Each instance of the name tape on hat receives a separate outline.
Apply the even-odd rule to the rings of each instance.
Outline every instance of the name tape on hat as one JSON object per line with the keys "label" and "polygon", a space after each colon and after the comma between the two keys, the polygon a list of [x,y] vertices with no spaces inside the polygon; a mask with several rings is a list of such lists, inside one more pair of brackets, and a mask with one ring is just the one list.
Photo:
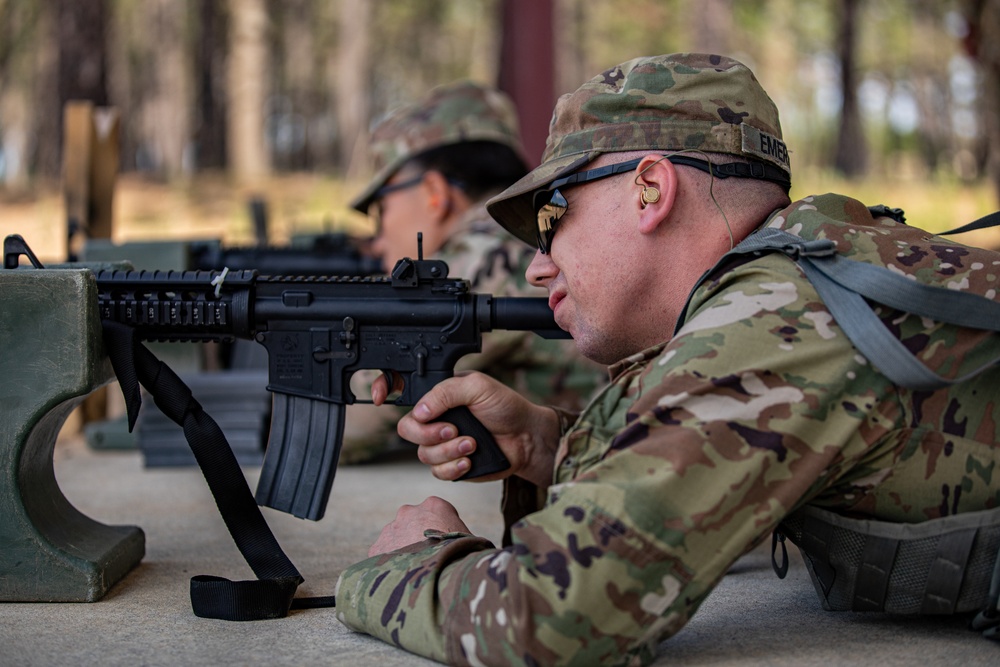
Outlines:
{"label": "name tape on hat", "polygon": [[787,147],[783,141],[744,122],[740,127],[742,136],[742,149],[744,153],[753,155],[771,162],[790,172]]}

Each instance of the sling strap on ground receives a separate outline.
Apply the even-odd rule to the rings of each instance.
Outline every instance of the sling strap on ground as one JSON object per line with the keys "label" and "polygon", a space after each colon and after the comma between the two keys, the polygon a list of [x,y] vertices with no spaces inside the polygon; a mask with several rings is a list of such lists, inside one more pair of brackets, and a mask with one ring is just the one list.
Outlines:
{"label": "sling strap on ground", "polygon": [[287,616],[289,609],[336,606],[334,597],[294,598],[295,591],[303,578],[285,554],[267,525],[225,436],[217,424],[192,396],[191,391],[171,369],[158,359],[136,338],[134,328],[107,321],[103,323],[105,345],[125,397],[130,432],[134,426],[141,402],[140,385],[145,387],[163,413],[183,428],[187,440],[212,493],[224,521],[236,545],[259,580],[233,581],[218,577],[200,575],[191,579],[191,599],[194,612],[199,617],[238,621],[270,619]]}

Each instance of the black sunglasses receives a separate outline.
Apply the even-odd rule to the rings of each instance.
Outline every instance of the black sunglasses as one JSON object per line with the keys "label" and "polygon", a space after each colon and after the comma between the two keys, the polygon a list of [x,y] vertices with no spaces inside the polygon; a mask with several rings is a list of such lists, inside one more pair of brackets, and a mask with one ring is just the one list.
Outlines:
{"label": "black sunglasses", "polygon": [[381,236],[382,226],[382,199],[387,195],[397,191],[408,189],[420,184],[424,178],[427,172],[423,172],[413,177],[394,184],[385,185],[377,189],[372,195],[369,201],[368,208],[368,216],[375,222],[375,231],[374,236]]}
{"label": "black sunglasses", "polygon": [[[536,237],[538,247],[542,254],[549,254],[555,231],[555,223],[564,216],[568,208],[568,203],[560,189],[593,181],[634,170],[644,158],[632,160],[572,174],[568,176],[554,180],[545,188],[534,192],[532,200],[537,222]],[[728,163],[716,165],[706,161],[681,155],[663,156],[673,164],[693,167],[719,178],[737,177],[761,179],[775,182],[783,186],[787,192],[790,187],[790,178],[781,170],[762,163]]]}
{"label": "black sunglasses", "polygon": [[569,204],[559,189],[594,181],[633,170],[643,158],[634,160],[576,173],[554,180],[544,189],[535,192],[533,196],[533,206],[536,212],[537,226],[536,234],[538,247],[542,254],[548,254],[555,231],[555,223],[564,216]]}
{"label": "black sunglasses", "polygon": [[419,184],[424,178],[426,172],[423,172],[411,178],[398,183],[385,185],[376,190],[371,197],[372,201],[376,201],[383,198],[390,193],[409,188]]}
{"label": "black sunglasses", "polygon": [[[374,220],[376,228],[375,237],[381,234],[382,219],[381,221],[382,214],[381,200],[387,195],[397,191],[408,189],[420,184],[424,179],[428,172],[425,171],[413,177],[397,183],[382,186],[373,193],[369,201],[368,208],[368,215]],[[451,177],[445,176],[446,181],[450,184],[464,190],[468,187],[465,182]]]}

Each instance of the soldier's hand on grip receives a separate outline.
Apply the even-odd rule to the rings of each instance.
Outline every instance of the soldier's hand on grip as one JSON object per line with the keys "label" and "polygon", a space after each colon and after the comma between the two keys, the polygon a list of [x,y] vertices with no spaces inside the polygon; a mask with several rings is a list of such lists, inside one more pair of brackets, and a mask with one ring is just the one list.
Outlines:
{"label": "soldier's hand on grip", "polygon": [[437,419],[449,409],[465,405],[493,436],[510,463],[510,468],[502,472],[478,478],[485,481],[499,479],[515,474],[544,487],[550,483],[553,460],[559,438],[559,421],[555,411],[532,403],[501,383],[481,373],[472,372],[457,375],[438,384],[420,399],[414,408],[400,420],[397,430],[401,437],[418,445],[418,458],[430,467],[435,477],[444,480],[454,480],[463,476],[470,468],[469,455],[475,451],[477,444],[471,437],[459,435],[455,425]]}

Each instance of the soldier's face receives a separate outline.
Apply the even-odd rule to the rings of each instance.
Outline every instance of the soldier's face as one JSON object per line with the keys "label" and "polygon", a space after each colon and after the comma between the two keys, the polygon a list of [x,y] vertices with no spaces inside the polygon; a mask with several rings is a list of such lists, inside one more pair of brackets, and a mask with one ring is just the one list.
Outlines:
{"label": "soldier's face", "polygon": [[[635,316],[642,316],[643,304],[636,302],[636,296],[642,292],[636,288],[636,282],[642,280],[643,268],[635,265],[634,246],[636,239],[634,216],[628,206],[631,180],[624,178],[611,178],[567,189],[564,195],[568,205],[558,224],[558,233],[552,236],[548,254],[537,252],[526,273],[529,282],[548,289],[550,306],[558,325],[572,334],[578,348],[585,356],[601,363],[610,364],[636,351],[632,323]],[[588,166],[604,166],[603,162]]]}
{"label": "soldier's face", "polygon": [[401,172],[394,175],[377,194],[369,209],[369,214],[376,222],[376,236],[372,250],[381,258],[384,270],[389,271],[400,258],[417,256],[417,233],[426,230],[432,226],[426,214],[428,209],[424,205],[424,174],[418,173]]}

